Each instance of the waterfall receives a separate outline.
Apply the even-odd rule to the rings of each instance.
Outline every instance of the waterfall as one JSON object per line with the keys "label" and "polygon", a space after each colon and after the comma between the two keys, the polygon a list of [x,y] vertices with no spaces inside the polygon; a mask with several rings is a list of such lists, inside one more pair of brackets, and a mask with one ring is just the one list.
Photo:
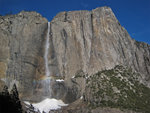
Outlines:
{"label": "waterfall", "polygon": [[[38,93],[36,92],[38,94],[37,96],[37,98],[39,98],[41,97],[38,97],[39,95],[43,97],[41,98],[43,98],[45,99],[40,102],[38,103],[32,103],[32,108],[34,108],[35,113],[36,112],[40,111],[40,113],[43,113],[43,111],[47,113],[49,113],[50,110],[54,110],[59,109],[63,106],[67,106],[69,104],[65,104],[62,100],[58,100],[51,97],[51,81],[50,72],[48,64],[49,47],[50,45],[49,41],[50,27],[50,22],[48,22],[48,29],[46,38],[45,47],[44,62],[45,60],[45,76],[41,76],[43,77],[38,81],[36,81],[36,83],[34,84],[36,84],[35,88],[37,88]],[[31,105],[31,103],[27,102],[29,101],[24,101],[25,104],[29,106]],[[56,81],[62,82],[62,80],[58,80]],[[38,87],[39,85],[40,87],[40,88]]]}
{"label": "waterfall", "polygon": [[41,81],[43,88],[43,96],[44,96],[48,97],[46,96],[51,97],[51,89],[50,82],[51,84],[50,72],[48,64],[49,64],[48,61],[49,49],[50,43],[49,42],[49,38],[50,34],[49,36],[50,32],[50,22],[48,22],[48,29],[46,38],[45,47],[44,62],[45,60],[45,75]]}
{"label": "waterfall", "polygon": [[46,39],[45,52],[44,58],[45,62],[45,72],[46,76],[50,76],[50,72],[48,64],[48,59],[49,49],[49,45],[50,45],[49,41],[50,27],[50,22],[48,22],[48,29]]}

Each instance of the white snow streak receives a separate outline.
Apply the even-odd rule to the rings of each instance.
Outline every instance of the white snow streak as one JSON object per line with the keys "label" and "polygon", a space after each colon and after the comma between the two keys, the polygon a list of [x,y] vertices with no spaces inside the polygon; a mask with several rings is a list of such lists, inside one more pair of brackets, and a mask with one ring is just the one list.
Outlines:
{"label": "white snow streak", "polygon": [[61,79],[56,79],[57,82],[63,82],[65,80]]}

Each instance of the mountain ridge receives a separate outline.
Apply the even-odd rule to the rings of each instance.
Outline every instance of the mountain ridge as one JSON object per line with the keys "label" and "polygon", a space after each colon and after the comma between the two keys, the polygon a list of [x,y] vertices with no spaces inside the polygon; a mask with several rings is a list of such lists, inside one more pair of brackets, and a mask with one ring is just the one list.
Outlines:
{"label": "mountain ridge", "polygon": [[[116,65],[121,65],[129,67],[142,75],[140,82],[146,86],[150,87],[150,45],[145,43],[136,41],[132,39],[126,30],[122,27],[112,11],[110,7],[100,7],[90,11],[86,10],[82,11],[76,11],[60,12],[54,17],[50,23],[49,51],[48,58],[48,66],[50,70],[51,74],[51,84],[49,84],[52,88],[52,97],[57,99],[61,99],[67,103],[71,103],[78,99],[82,96],[85,91],[86,83],[84,79],[80,78],[74,81],[73,78],[78,72],[84,73],[89,75],[93,75],[99,71],[107,70],[115,68]],[[16,84],[21,98],[22,100],[35,101],[40,101],[44,99],[48,94],[45,93],[43,82],[46,79],[40,79],[45,77],[45,73],[44,54],[46,37],[48,26],[48,20],[40,15],[40,14],[33,11],[29,12],[23,11],[15,15],[0,16],[0,84],[6,84],[10,89],[14,83]],[[55,80],[60,78],[64,80],[64,82],[58,82]]]}

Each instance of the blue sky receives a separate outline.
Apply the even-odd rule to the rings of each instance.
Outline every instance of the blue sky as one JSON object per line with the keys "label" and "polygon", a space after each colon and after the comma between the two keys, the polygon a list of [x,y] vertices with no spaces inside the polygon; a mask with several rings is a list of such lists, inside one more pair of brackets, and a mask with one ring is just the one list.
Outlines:
{"label": "blue sky", "polygon": [[32,11],[36,11],[40,13],[50,21],[56,14],[62,11],[82,10],[89,10],[97,8],[95,7],[107,6],[111,7],[116,16],[120,22],[122,26],[124,26],[127,30],[132,38],[137,39],[135,40],[146,42],[150,44],[150,0],[0,0],[0,14],[3,15],[10,13],[12,13],[14,14],[19,12],[23,10]]}

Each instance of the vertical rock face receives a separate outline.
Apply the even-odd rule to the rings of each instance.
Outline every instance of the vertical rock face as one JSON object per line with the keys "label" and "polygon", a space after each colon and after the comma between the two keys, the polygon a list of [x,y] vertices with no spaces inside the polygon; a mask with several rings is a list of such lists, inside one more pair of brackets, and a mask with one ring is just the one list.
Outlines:
{"label": "vertical rock face", "polygon": [[0,19],[0,79],[4,81],[10,88],[14,82],[16,83],[19,88],[20,92],[25,95],[29,94],[29,95],[33,93],[34,82],[37,78],[39,76],[43,74],[44,76],[44,62],[43,57],[44,53],[44,41],[46,37],[45,36],[47,29],[47,20],[41,16],[41,15],[35,12],[25,12],[23,11],[16,15],[1,16]]}
{"label": "vertical rock face", "polygon": [[85,73],[92,74],[98,71],[106,69],[110,69],[114,67],[119,64],[124,65],[131,67],[136,71],[142,73],[144,79],[149,81],[150,79],[149,72],[150,74],[150,46],[145,43],[140,43],[132,39],[124,28],[120,24],[112,11],[109,7],[100,7],[102,8],[97,8],[91,11],[80,11],[62,12],[55,16],[51,23],[51,38],[53,45],[53,56],[56,56],[50,58],[51,64],[50,62],[51,72],[55,71],[56,66],[60,70],[53,74],[63,76],[67,79],[71,78],[78,70],[83,70]]}
{"label": "vertical rock face", "polygon": [[[69,80],[79,71],[83,70],[84,73],[88,73],[90,75],[102,70],[114,68],[117,65],[124,65],[130,67],[134,70],[141,73],[144,78],[142,82],[150,86],[150,45],[144,43],[138,42],[132,39],[127,32],[120,24],[112,11],[109,7],[100,7],[102,8],[97,8],[91,11],[80,11],[62,12],[56,15],[52,21],[51,21],[49,42],[50,44],[48,58],[48,64],[50,71],[51,76],[65,78],[65,82],[61,84],[54,85],[55,90],[59,97],[63,95],[58,94],[57,89],[63,87],[67,92],[66,86],[71,84]],[[46,35],[47,31],[47,23],[48,21],[39,14],[35,12],[25,12],[23,11],[16,15],[0,16],[0,79],[0,84],[4,84],[4,81],[10,88],[14,82],[15,82],[22,97],[30,97],[38,92],[39,95],[40,96],[39,92],[43,92],[42,91],[41,81],[47,79],[45,76],[44,55]],[[81,79],[78,81],[84,89],[84,84]],[[61,90],[62,94],[66,95],[63,90]],[[73,87],[72,87],[69,89],[78,89]]]}

